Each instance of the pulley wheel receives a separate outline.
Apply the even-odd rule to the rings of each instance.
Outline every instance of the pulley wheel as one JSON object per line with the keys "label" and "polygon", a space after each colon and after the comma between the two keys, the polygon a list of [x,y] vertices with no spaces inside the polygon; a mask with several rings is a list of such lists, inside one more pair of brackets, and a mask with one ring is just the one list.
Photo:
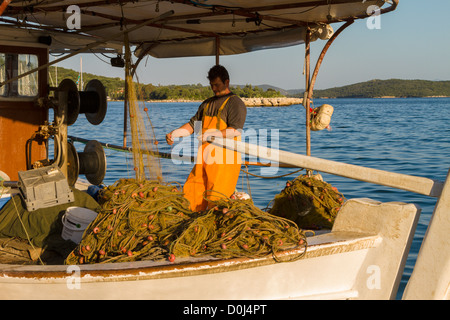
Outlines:
{"label": "pulley wheel", "polygon": [[74,143],[68,142],[67,155],[67,177],[68,185],[72,187],[73,186],[74,186],[78,178],[79,174],[79,160],[78,155],[76,149],[73,144]]}
{"label": "pulley wheel", "polygon": [[[91,104],[94,100],[96,105],[92,107],[88,107],[88,110],[86,110],[85,115],[87,119],[91,124],[96,125],[100,124],[104,120],[107,110],[107,100],[105,87],[103,85],[100,80],[94,79],[89,81],[86,86],[84,92],[85,92],[92,96],[92,92],[99,96],[94,99],[88,99],[91,101],[83,101],[83,104]],[[80,94],[84,94],[81,91]]]}
{"label": "pulley wheel", "polygon": [[62,103],[67,103],[67,125],[73,125],[76,121],[78,117],[80,110],[80,98],[78,92],[77,86],[76,86],[75,82],[70,79],[65,79],[58,85],[58,92],[68,92],[67,101],[59,101],[60,107]]}
{"label": "pulley wheel", "polygon": [[106,157],[102,146],[99,142],[95,140],[90,140],[86,145],[83,153],[78,153],[80,167],[79,172],[80,174],[84,174],[89,182],[94,185],[99,185],[102,183],[106,173]]}

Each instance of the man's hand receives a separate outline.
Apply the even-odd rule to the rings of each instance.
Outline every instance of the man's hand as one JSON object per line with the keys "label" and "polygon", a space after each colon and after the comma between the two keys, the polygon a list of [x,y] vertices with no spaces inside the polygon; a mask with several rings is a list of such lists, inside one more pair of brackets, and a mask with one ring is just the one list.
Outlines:
{"label": "man's hand", "polygon": [[166,141],[168,144],[169,145],[173,145],[174,141],[174,138],[178,138],[187,136],[191,135],[194,131],[190,124],[188,123],[185,124],[179,128],[174,130],[167,134],[166,135]]}
{"label": "man's hand", "polygon": [[172,136],[172,132],[171,132],[167,134],[166,135],[166,141],[168,145],[173,145],[174,141]]}

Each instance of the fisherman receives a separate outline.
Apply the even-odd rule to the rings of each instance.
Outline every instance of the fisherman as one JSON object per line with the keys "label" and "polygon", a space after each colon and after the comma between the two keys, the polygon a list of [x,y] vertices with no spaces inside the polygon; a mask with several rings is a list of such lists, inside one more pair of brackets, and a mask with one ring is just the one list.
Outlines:
{"label": "fisherman", "polygon": [[230,197],[235,190],[241,167],[241,155],[237,152],[213,145],[207,142],[209,137],[215,136],[229,139],[240,140],[246,117],[246,106],[240,98],[232,93],[229,87],[230,81],[228,71],[222,65],[216,65],[209,70],[208,77],[214,96],[204,101],[200,106],[196,114],[185,124],[166,135],[166,141],[171,146],[174,142],[174,138],[189,136],[193,133],[197,123],[201,123],[201,133],[198,138],[201,144],[197,156],[197,162],[189,175],[183,188],[184,196],[189,200],[192,211],[200,211],[208,209],[208,200],[214,200],[225,196]]}

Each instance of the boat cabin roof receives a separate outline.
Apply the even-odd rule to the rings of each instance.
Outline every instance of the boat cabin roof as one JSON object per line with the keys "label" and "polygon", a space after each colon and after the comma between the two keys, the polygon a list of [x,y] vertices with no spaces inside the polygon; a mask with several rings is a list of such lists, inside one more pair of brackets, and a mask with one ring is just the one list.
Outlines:
{"label": "boat cabin roof", "polygon": [[[195,56],[231,55],[258,50],[296,45],[304,42],[307,30],[311,30],[311,40],[328,39],[333,33],[330,24],[361,18],[366,18],[380,8],[380,13],[394,10],[399,1],[395,0],[386,8],[386,0],[247,0],[243,1],[235,0],[140,0],[113,0],[109,1],[79,0],[60,1],[56,0],[37,0],[23,1],[13,0],[0,18],[0,43],[10,42],[19,44],[30,43],[49,47],[51,52],[69,52],[94,41],[105,40],[101,50],[110,49],[120,52],[126,41],[123,37],[114,37],[119,33],[135,27],[141,24],[146,24],[127,33],[129,44],[136,47],[135,54],[139,57],[147,54],[160,58]],[[51,44],[43,40],[43,36],[52,38]]]}

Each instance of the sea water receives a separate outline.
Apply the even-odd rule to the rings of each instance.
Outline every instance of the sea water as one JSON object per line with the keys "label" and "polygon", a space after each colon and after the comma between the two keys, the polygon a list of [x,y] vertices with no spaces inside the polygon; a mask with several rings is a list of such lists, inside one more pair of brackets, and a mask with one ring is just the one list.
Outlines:
{"label": "sea water", "polygon": [[[450,165],[450,98],[398,98],[396,99],[339,99],[315,100],[316,107],[324,103],[331,104],[334,108],[330,129],[311,133],[311,155],[315,157],[389,171],[445,181]],[[305,109],[300,104],[287,107],[258,107],[248,108],[244,132],[246,142],[256,142],[265,146],[302,154],[306,154]],[[322,174],[324,180],[338,188],[347,199],[365,197],[384,202],[397,201],[417,204],[422,208],[422,212],[405,268],[397,298],[401,298],[405,286],[410,276],[435,205],[436,199],[404,191],[326,174]],[[183,150],[185,156],[195,155],[192,140],[186,140],[187,147],[180,148],[179,141],[172,148],[165,143],[165,134],[189,121],[197,110],[199,103],[146,103],[158,144],[159,151],[169,153],[175,150]],[[248,171],[264,178],[242,174],[237,185],[238,191],[250,192],[256,205],[261,208],[267,207],[272,199],[283,189],[287,180],[292,179],[305,171],[285,177],[273,178],[277,176],[292,173],[295,169],[283,168],[273,170],[251,167]],[[112,144],[123,145],[123,102],[109,102],[107,114],[103,123],[97,126],[90,125],[82,114],[69,130],[70,135]],[[132,154],[105,149],[107,160],[107,172],[104,182],[107,186],[120,178],[134,177]],[[191,163],[162,159],[161,163],[165,181],[176,181],[183,184],[193,166]],[[74,143],[78,152],[83,152],[84,145],[79,143]],[[129,131],[127,141],[131,144],[131,136]]]}

